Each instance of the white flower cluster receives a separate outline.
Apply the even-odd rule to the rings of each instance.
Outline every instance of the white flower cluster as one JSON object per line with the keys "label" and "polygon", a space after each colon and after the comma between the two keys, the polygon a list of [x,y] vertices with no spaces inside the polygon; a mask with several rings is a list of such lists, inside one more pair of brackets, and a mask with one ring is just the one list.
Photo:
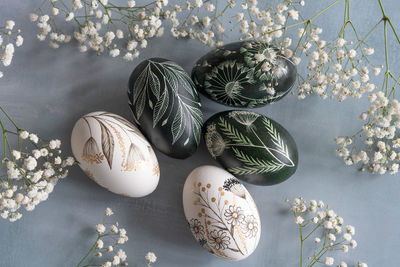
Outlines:
{"label": "white flower cluster", "polygon": [[[282,0],[278,5],[260,9],[257,0],[225,1],[219,7],[216,1],[209,1],[195,0],[188,2],[183,6],[175,5],[170,15],[171,32],[176,38],[187,37],[198,40],[209,46],[219,46],[223,45],[224,32],[239,32],[240,40],[247,39],[255,39],[276,45],[287,58],[291,59],[294,64],[298,65],[302,59],[307,61],[308,74],[303,78],[299,73],[298,95],[299,99],[303,99],[310,94],[316,94],[325,100],[328,96],[337,97],[341,102],[348,97],[360,98],[366,92],[370,92],[375,89],[375,85],[370,82],[370,72],[378,75],[382,69],[371,64],[368,57],[374,53],[374,48],[366,47],[364,41],[359,40],[355,43],[339,38],[329,42],[321,39],[320,34],[324,31],[320,28],[312,26],[312,20],[305,19],[299,22],[299,18],[303,18],[300,12],[302,7],[305,6],[305,1],[290,1]],[[231,11],[239,4],[242,11],[232,15],[233,19],[229,21],[229,27],[223,25],[221,21],[225,17],[227,12]],[[297,28],[297,33],[289,34],[289,30]],[[342,27],[343,33],[347,24]],[[184,20],[178,20],[181,16]],[[200,18],[199,14],[204,14]]]}
{"label": "white flower cluster", "polygon": [[389,100],[382,91],[370,94],[368,98],[371,103],[370,107],[367,111],[362,113],[360,117],[363,120],[368,121],[363,125],[362,134],[366,148],[365,150],[356,150],[355,147],[349,148],[354,142],[358,135],[343,137],[336,137],[335,141],[339,147],[336,151],[337,155],[344,158],[344,162],[348,165],[362,164],[361,170],[367,170],[373,173],[384,174],[387,172],[394,174],[398,173],[400,160],[400,139],[397,130],[400,129],[400,103],[397,99]]}
{"label": "white flower cluster", "polygon": [[[15,22],[12,20],[7,20],[4,26],[0,26],[0,61],[4,67],[9,67],[12,62],[15,50],[15,47],[20,47],[23,43],[23,38],[20,34],[21,31],[19,29],[15,30]],[[0,77],[1,79],[4,75],[2,71],[0,71]]]}
{"label": "white flower cluster", "polygon": [[[350,225],[344,226],[344,222],[343,218],[336,214],[329,206],[325,206],[324,202],[312,200],[308,202],[301,197],[294,199],[291,205],[291,211],[294,216],[294,221],[299,227],[301,238],[301,249],[303,249],[304,242],[309,238],[313,238],[314,248],[313,255],[308,257],[309,263],[302,265],[313,266],[315,263],[322,262],[329,266],[334,265],[335,260],[332,256],[328,256],[328,254],[339,250],[344,253],[348,252],[350,248],[357,248],[357,242],[352,238],[355,234],[355,228]],[[336,266],[341,267],[348,267],[347,263],[342,261]],[[367,267],[366,263],[358,262],[358,266]],[[306,229],[310,229],[306,234]],[[289,199],[285,201],[289,203]]]}
{"label": "white flower cluster", "polygon": [[[296,9],[305,5],[305,1],[298,1],[282,0],[280,4],[276,6],[270,6],[266,8],[259,8],[257,0],[247,0],[237,1],[233,0],[223,1],[211,1],[194,0],[186,2],[183,6],[175,5],[171,11],[170,20],[172,34],[177,38],[188,37],[192,39],[196,39],[209,46],[219,46],[223,45],[224,32],[234,32],[239,34],[240,40],[247,39],[254,39],[270,43],[275,39],[282,38],[286,48],[291,45],[291,39],[285,39],[284,29],[287,24],[288,20],[295,21],[299,21],[299,13]],[[223,25],[222,22],[227,17],[234,17],[229,21],[229,25]],[[232,11],[238,5],[240,6],[241,12]],[[228,12],[236,12],[233,16]],[[179,20],[180,16],[184,19]]]}
{"label": "white flower cluster", "polygon": [[[116,221],[112,223],[108,221],[108,217],[111,217],[114,213],[110,208],[106,208],[104,215],[103,222],[95,226],[97,238],[93,245],[87,254],[85,255],[77,266],[99,266],[103,267],[120,266],[128,266],[128,265],[126,252],[118,247],[128,241],[127,231],[123,228],[119,227],[119,223]],[[145,257],[148,262],[148,264],[156,262],[157,256],[150,251]],[[102,263],[94,263],[99,260]],[[90,265],[84,263],[88,261]]]}
{"label": "white flower cluster", "polygon": [[[126,6],[114,4],[107,0],[96,0],[90,1],[72,0],[72,6],[68,7],[65,3],[52,0],[48,0],[48,5],[39,9],[38,14],[31,14],[30,18],[32,22],[36,22],[41,31],[37,38],[42,41],[49,37],[51,47],[58,48],[61,44],[69,42],[72,35],[80,44],[79,48],[81,52],[85,52],[89,49],[93,50],[99,54],[107,51],[111,57],[115,57],[122,56],[124,60],[130,61],[138,57],[140,48],[146,48],[149,39],[163,35],[162,19],[164,15],[163,8],[168,4],[168,0],[159,0],[140,6],[136,5],[136,1],[128,1]],[[56,20],[60,19],[77,25],[72,34],[66,34],[61,29],[56,26]],[[45,12],[47,6],[47,12]]]}
{"label": "white flower cluster", "polygon": [[155,263],[157,259],[156,255],[152,252],[148,252],[145,257],[145,259],[146,259],[148,263],[147,266],[150,267],[150,263]]}
{"label": "white flower cluster", "polygon": [[[67,167],[74,165],[74,160],[71,156],[65,159],[61,159],[61,141],[52,139],[49,143],[42,140],[35,134],[20,130],[16,133],[19,134],[19,149],[10,151],[11,153],[10,158],[6,157],[1,161],[6,167],[6,173],[0,176],[2,179],[0,191],[0,215],[3,219],[7,219],[12,222],[20,219],[22,215],[19,210],[23,207],[28,211],[32,211],[40,203],[48,199],[49,194],[52,192],[59,179],[65,178],[68,173]],[[34,149],[30,152],[27,145],[25,150],[21,149],[25,147],[22,145],[28,141]]]}
{"label": "white flower cluster", "polygon": [[371,83],[370,79],[371,71],[375,76],[381,72],[381,68],[373,66],[367,57],[374,53],[374,49],[370,47],[364,47],[358,42],[354,43],[341,38],[328,42],[319,38],[322,32],[322,28],[313,28],[309,30],[301,27],[298,31],[298,37],[303,40],[295,57],[301,58],[303,55],[308,62],[307,68],[308,72],[306,77],[299,77],[298,94],[299,99],[304,99],[306,95],[317,94],[323,99],[329,97],[336,98],[340,101],[344,100],[348,97],[352,97],[357,99],[362,97],[364,93],[371,92],[376,88],[375,84]]}
{"label": "white flower cluster", "polygon": [[127,266],[127,256],[124,250],[120,249],[119,246],[127,242],[128,240],[127,232],[124,228],[120,228],[118,222],[114,222],[112,223],[107,221],[107,218],[114,214],[110,208],[106,208],[102,224],[97,224],[95,227],[97,235],[97,239],[89,251],[77,266],[89,266],[87,265],[83,265],[88,259],[91,265],[95,263],[92,262],[101,260],[102,264],[96,264],[96,266],[108,267],[115,266]]}

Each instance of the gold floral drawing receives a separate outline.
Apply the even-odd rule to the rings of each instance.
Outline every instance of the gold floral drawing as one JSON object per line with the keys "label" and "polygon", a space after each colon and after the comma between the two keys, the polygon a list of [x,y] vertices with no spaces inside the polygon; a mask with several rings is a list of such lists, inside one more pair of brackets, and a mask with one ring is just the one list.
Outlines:
{"label": "gold floral drawing", "polygon": [[[202,185],[202,183],[194,181],[192,191],[196,198],[193,205],[200,207],[200,212],[197,214],[197,218],[190,218],[189,225],[191,231],[198,242],[209,251],[227,259],[233,259],[226,253],[230,251],[244,256],[248,253],[247,240],[252,239],[256,239],[259,228],[259,223],[255,216],[247,214],[243,208],[237,205],[235,198],[239,197],[246,200],[246,191],[242,185],[233,178],[225,181],[224,186],[217,189],[217,195],[212,195],[211,184]],[[226,191],[234,194],[233,203],[230,203],[225,196]]]}
{"label": "gold floral drawing", "polygon": [[84,146],[82,155],[82,159],[92,164],[94,163],[96,164],[100,164],[104,158],[104,156],[100,150],[98,145],[96,141],[93,137],[90,137],[86,142]]}

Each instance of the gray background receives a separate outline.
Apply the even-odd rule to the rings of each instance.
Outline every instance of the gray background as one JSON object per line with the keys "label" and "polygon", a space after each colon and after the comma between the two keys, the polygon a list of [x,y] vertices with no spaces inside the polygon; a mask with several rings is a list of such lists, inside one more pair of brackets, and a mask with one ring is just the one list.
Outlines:
{"label": "gray background", "polygon": [[[346,223],[356,226],[356,239],[360,245],[346,256],[351,263],[360,259],[372,266],[399,266],[400,212],[398,208],[400,180],[398,176],[374,176],[358,172],[355,168],[345,167],[341,160],[335,156],[333,138],[337,135],[353,134],[362,126],[358,116],[367,106],[366,98],[360,101],[347,100],[343,103],[311,97],[299,102],[295,96],[288,96],[276,104],[256,110],[278,121],[291,132],[298,144],[300,158],[299,169],[292,178],[282,184],[270,187],[247,186],[258,206],[263,224],[262,235],[258,248],[247,260],[231,264],[211,256],[196,243],[186,226],[181,199],[183,183],[192,169],[203,164],[216,164],[208,154],[203,143],[195,155],[183,161],[175,160],[157,152],[161,170],[161,178],[157,190],[149,196],[141,199],[132,199],[112,194],[88,179],[78,167],[73,168],[68,178],[60,182],[49,199],[14,224],[0,220],[0,266],[15,267],[38,266],[75,266],[94,240],[93,226],[101,220],[105,206],[113,208],[121,225],[127,229],[130,239],[124,247],[128,254],[130,266],[144,266],[144,253],[154,251],[158,257],[157,266],[269,266],[298,266],[299,249],[297,228],[283,200],[301,195],[308,199],[322,199],[344,218]],[[154,39],[138,60],[130,64],[105,56],[99,57],[93,54],[80,54],[74,43],[55,50],[36,40],[37,29],[26,16],[38,6],[40,1],[9,1],[1,0],[0,5],[1,22],[12,17],[22,29],[25,40],[24,47],[17,49],[13,65],[5,71],[5,77],[0,80],[0,104],[10,112],[19,124],[47,138],[60,138],[63,142],[65,151],[70,153],[69,138],[74,122],[82,115],[92,111],[105,110],[131,118],[126,95],[126,84],[131,71],[139,61],[152,56],[166,57],[179,63],[189,72],[195,61],[210,49],[194,41],[177,41],[167,34],[161,39]],[[365,33],[380,16],[376,0],[359,1],[351,1],[354,20],[359,26],[361,33]],[[343,5],[339,4],[317,22],[323,26],[325,34],[331,36],[336,33],[342,20]],[[383,0],[396,28],[400,22],[398,15],[400,9],[398,0]],[[227,108],[202,97],[205,118]],[[370,42],[376,51],[375,59],[383,63],[383,36],[375,34]],[[393,52],[390,57],[393,67],[399,68],[399,48],[391,41],[390,46]],[[314,13],[330,1],[308,1],[309,13]]]}

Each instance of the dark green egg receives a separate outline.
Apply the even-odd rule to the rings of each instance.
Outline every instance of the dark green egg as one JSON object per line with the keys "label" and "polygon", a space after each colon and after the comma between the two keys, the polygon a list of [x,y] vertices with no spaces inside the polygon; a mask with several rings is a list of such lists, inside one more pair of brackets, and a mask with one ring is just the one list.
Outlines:
{"label": "dark green egg", "polygon": [[224,168],[236,177],[246,182],[258,185],[272,185],[280,183],[286,180],[295,173],[298,163],[298,153],[296,144],[289,132],[278,123],[263,115],[253,112],[241,110],[234,110],[218,113],[207,120],[203,129],[207,148],[212,157],[218,161]]}
{"label": "dark green egg", "polygon": [[203,118],[199,96],[189,75],[176,63],[166,59],[158,58],[151,58],[142,62],[135,68],[130,77],[128,91],[129,105],[132,111],[134,120],[142,132],[155,147],[166,155],[176,158],[185,158],[190,156],[197,150],[200,140]]}
{"label": "dark green egg", "polygon": [[192,71],[192,77],[197,89],[211,99],[219,103],[230,106],[239,107],[257,107],[272,103],[282,98],[291,90],[296,78],[296,67],[291,61],[281,54],[276,47],[269,44],[257,41],[244,41],[229,44],[213,50],[198,60]]}

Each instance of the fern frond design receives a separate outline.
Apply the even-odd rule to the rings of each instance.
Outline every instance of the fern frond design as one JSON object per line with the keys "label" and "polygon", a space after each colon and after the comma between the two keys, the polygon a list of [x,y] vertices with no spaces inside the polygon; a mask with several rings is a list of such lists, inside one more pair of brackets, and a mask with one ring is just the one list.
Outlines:
{"label": "fern frond design", "polygon": [[273,166],[271,167],[247,167],[249,166],[242,167],[228,168],[228,171],[233,174],[236,175],[242,175],[261,174],[268,173],[277,171],[283,168],[284,166],[285,165],[281,165],[278,167]]}
{"label": "fern frond design", "polygon": [[275,172],[280,170],[286,165],[279,163],[274,162],[276,161],[266,161],[256,158],[253,157],[246,154],[242,151],[234,147],[232,148],[236,156],[241,162],[245,164],[245,167],[241,167],[229,168],[228,171],[236,175],[240,175],[261,174],[271,172]]}
{"label": "fern frond design", "polygon": [[281,138],[279,133],[276,129],[272,124],[270,120],[264,117],[262,119],[263,123],[267,130],[270,135],[271,139],[273,142],[281,152],[283,154],[287,157],[289,158],[289,154],[287,145]]}
{"label": "fern frond design", "polygon": [[222,117],[220,117],[219,120],[218,124],[221,128],[222,131],[229,139],[238,144],[250,145],[254,145],[253,144],[249,138],[240,132],[232,125],[228,122]]}

